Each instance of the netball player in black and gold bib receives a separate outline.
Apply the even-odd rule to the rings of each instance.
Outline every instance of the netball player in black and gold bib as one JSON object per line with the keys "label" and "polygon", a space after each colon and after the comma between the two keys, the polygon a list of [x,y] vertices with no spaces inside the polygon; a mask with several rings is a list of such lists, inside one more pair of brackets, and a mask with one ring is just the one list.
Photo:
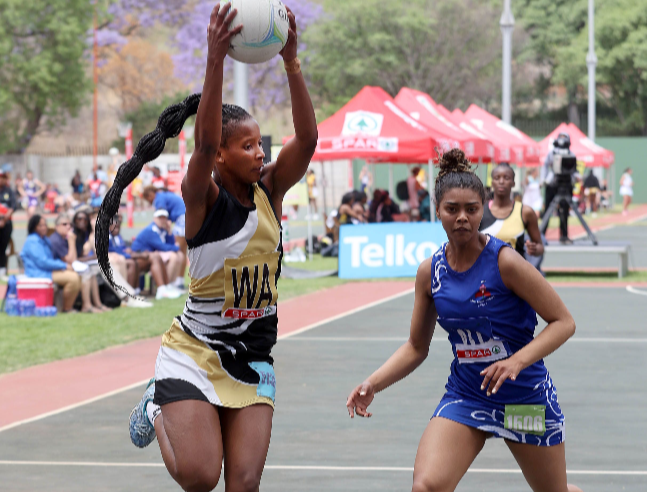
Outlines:
{"label": "netball player in black and gold bib", "polygon": [[291,95],[295,137],[284,146],[276,162],[264,166],[261,134],[258,123],[242,108],[222,104],[223,64],[231,39],[240,29],[227,30],[235,14],[226,2],[213,10],[208,30],[208,59],[203,92],[198,107],[195,128],[195,149],[182,184],[182,192],[186,207],[186,234],[191,278],[188,298],[183,314],[177,317],[163,337],[155,369],[155,378],[131,416],[131,439],[142,448],[157,436],[164,461],[170,474],[184,490],[212,490],[218,483],[224,456],[226,490],[258,490],[269,444],[276,386],[271,351],[277,339],[277,289],[282,253],[280,218],[283,198],[286,192],[304,176],[317,144],[317,129],[314,111],[297,58],[296,21],[289,10],[290,29],[288,42],[282,52]]}
{"label": "netball player in black and gold bib", "polygon": [[[523,256],[525,252],[533,256],[543,256],[544,249],[536,215],[530,207],[525,206],[511,198],[511,193],[515,183],[515,174],[512,168],[506,164],[500,164],[492,172],[492,186],[494,194],[492,200],[486,201],[482,220],[479,229],[483,233],[489,234],[508,243],[519,253]],[[530,238],[529,242],[524,240],[526,230]]]}

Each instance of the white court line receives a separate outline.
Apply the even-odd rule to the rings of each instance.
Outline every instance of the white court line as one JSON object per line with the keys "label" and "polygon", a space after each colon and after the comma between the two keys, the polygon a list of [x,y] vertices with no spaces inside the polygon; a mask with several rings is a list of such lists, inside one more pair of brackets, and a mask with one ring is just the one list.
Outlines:
{"label": "white court line", "polygon": [[[122,388],[88,399],[78,403],[71,405],[27,419],[12,423],[0,428],[0,432],[14,428],[18,426],[36,421],[68,411],[72,410],[91,403],[107,398],[143,385],[147,383],[150,379],[147,379]],[[325,319],[284,335],[277,337],[280,340],[308,331],[317,327],[356,313],[407,295],[414,292],[416,288],[412,288],[405,291],[351,310],[341,314]]]}
{"label": "white court line", "polygon": [[[404,342],[409,339],[405,337],[321,337],[299,337],[286,340],[294,342],[301,341],[334,342]],[[570,338],[567,343],[587,342],[594,343],[647,343],[647,338]],[[444,338],[441,339],[437,338],[431,342],[441,343],[445,343],[448,341]]]}
{"label": "white court line", "polygon": [[119,389],[83,401],[75,404],[71,405],[27,419],[12,423],[0,428],[0,432],[25,424],[40,420],[52,416],[92,403],[118,394],[140,386],[146,384],[151,379],[147,379]]}
{"label": "white court line", "polygon": [[[87,467],[118,467],[161,468],[166,466],[162,463],[102,462],[66,462],[44,461],[22,461],[0,460],[0,465],[13,466],[64,466]],[[302,465],[265,465],[264,470],[310,471],[340,471],[344,472],[359,471],[384,472],[413,472],[413,467],[387,467],[365,466],[318,466]],[[567,470],[567,474],[582,475],[610,475],[633,476],[647,476],[647,471],[631,470]],[[490,469],[470,468],[467,473],[521,474],[521,469]]]}
{"label": "white court line", "polygon": [[634,287],[630,286],[627,286],[626,289],[629,292],[633,294],[643,295],[647,296],[647,291],[643,291],[639,290]]}

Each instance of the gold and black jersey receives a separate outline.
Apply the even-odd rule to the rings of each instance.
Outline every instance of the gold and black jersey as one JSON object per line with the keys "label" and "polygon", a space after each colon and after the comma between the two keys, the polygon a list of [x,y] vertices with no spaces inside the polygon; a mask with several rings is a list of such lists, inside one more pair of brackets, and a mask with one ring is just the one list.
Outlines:
{"label": "gold and black jersey", "polygon": [[490,209],[489,202],[485,204],[483,217],[479,229],[481,232],[489,234],[509,244],[518,252],[523,256],[525,252],[525,224],[523,220],[522,213],[523,203],[515,201],[514,206],[508,217],[501,219],[495,218]]}
{"label": "gold and black jersey", "polygon": [[218,198],[197,235],[188,242],[189,273],[190,277],[189,295],[184,311],[175,321],[184,332],[207,345],[226,359],[265,361],[272,363],[270,352],[277,340],[277,283],[279,278],[282,253],[281,228],[272,204],[269,191],[259,182],[251,186],[250,197],[254,206],[245,207],[221,186]]}

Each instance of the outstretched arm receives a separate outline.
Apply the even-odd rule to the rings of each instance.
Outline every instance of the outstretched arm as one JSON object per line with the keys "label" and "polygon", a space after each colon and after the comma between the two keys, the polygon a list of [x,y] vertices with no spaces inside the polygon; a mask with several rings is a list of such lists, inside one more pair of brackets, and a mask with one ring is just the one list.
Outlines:
{"label": "outstretched arm", "polygon": [[430,293],[431,287],[431,258],[421,263],[418,269],[415,286],[415,300],[411,323],[409,340],[403,345],[375,372],[363,383],[353,390],[347,401],[347,408],[350,416],[354,418],[354,412],[363,417],[369,417],[373,414],[367,412],[367,408],[376,393],[404,378],[416,369],[427,357],[431,340],[434,332],[437,315],[435,305]]}
{"label": "outstretched arm", "polygon": [[263,182],[271,192],[275,206],[280,205],[286,192],[304,176],[316,148],[318,135],[315,115],[312,103],[301,70],[296,71],[298,67],[297,52],[297,26],[293,12],[288,8],[288,14],[290,25],[288,41],[281,53],[285,63],[290,91],[295,137],[285,144],[278,157],[277,162],[265,166],[263,174]]}
{"label": "outstretched arm", "polygon": [[536,214],[529,206],[523,206],[522,211],[522,217],[526,227],[530,240],[526,242],[526,250],[530,255],[537,256],[542,256],[544,252],[544,244],[543,244]]}
{"label": "outstretched arm", "polygon": [[211,177],[215,167],[216,157],[220,145],[222,130],[222,96],[224,59],[227,53],[231,38],[242,30],[242,25],[230,31],[229,26],[236,14],[236,9],[230,11],[231,3],[217,4],[212,11],[208,28],[208,53],[205,80],[196,118],[195,131],[195,149],[189,162],[187,173],[182,182],[182,191],[187,210],[186,217],[186,237],[191,238],[197,234],[204,221],[206,214],[218,196],[218,189]]}

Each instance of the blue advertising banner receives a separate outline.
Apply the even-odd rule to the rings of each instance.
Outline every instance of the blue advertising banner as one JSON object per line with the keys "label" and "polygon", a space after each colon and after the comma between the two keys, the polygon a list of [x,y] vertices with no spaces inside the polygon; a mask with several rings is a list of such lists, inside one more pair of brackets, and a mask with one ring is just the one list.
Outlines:
{"label": "blue advertising banner", "polygon": [[375,278],[398,277],[415,277],[419,264],[434,253],[447,238],[441,223],[419,222],[421,223],[397,223],[350,225],[340,227],[339,254],[339,278]]}

